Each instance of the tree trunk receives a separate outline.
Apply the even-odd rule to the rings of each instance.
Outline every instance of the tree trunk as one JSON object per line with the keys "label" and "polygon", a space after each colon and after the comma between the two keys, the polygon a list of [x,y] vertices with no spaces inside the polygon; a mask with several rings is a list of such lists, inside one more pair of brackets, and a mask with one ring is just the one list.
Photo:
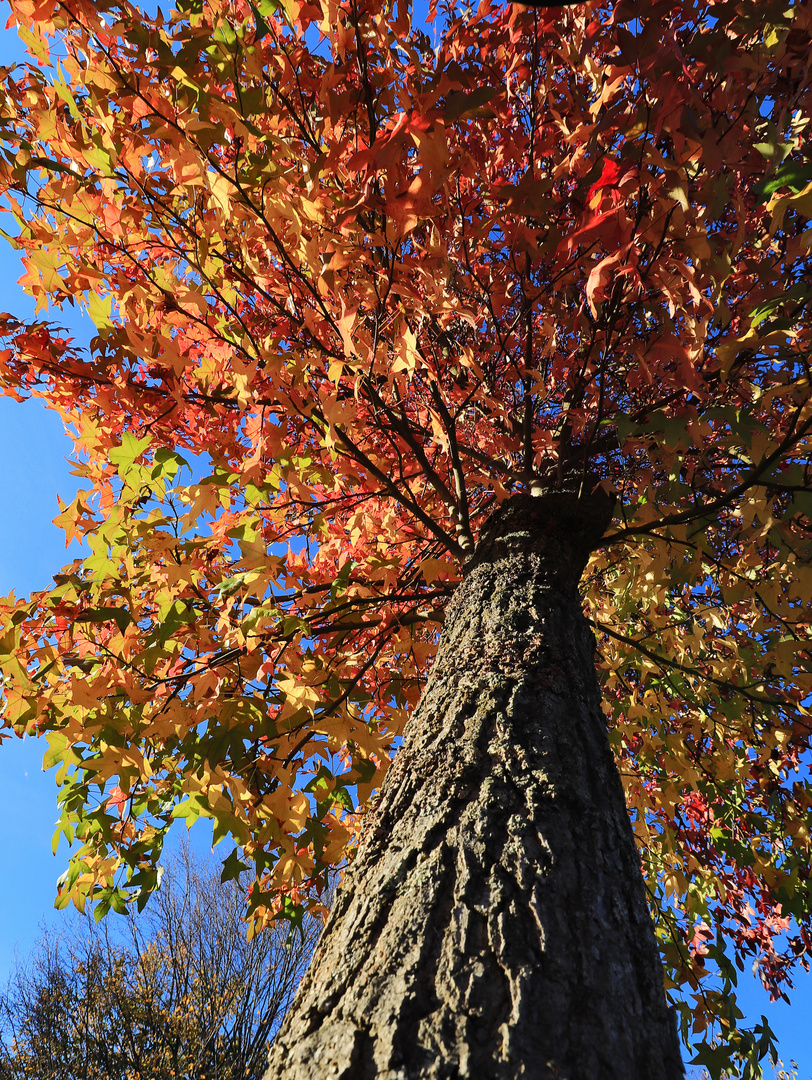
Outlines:
{"label": "tree trunk", "polygon": [[271,1051],[267,1080],[509,1080],[519,1077],[564,1080],[674,1080],[684,1075],[673,1017],[665,1004],[662,971],[622,788],[609,745],[594,665],[594,640],[582,612],[577,586],[588,556],[607,526],[611,506],[605,497],[560,494],[514,497],[493,517],[449,609],[435,666],[365,830],[357,858],[348,872],[309,971]]}

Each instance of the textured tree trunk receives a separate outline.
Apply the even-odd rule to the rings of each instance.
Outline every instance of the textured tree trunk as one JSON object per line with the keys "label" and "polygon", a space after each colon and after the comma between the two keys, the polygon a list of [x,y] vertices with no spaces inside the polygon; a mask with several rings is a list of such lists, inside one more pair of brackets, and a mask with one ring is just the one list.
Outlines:
{"label": "textured tree trunk", "polygon": [[603,496],[552,495],[514,498],[495,515],[448,610],[441,646],[425,692],[365,829],[361,848],[340,892],[313,961],[274,1045],[266,1080],[458,1080],[506,1080],[520,1077],[562,1080],[671,1080],[684,1076],[674,1021],[665,1003],[661,968],[622,787],[609,746],[594,665],[594,640],[583,616],[577,586],[588,556],[608,524],[609,504]]}

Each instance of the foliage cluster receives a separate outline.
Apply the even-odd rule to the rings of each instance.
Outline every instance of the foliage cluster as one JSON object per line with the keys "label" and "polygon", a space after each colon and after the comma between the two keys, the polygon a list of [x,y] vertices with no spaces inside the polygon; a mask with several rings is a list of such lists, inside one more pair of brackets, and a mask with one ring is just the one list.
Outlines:
{"label": "foliage cluster", "polygon": [[242,922],[245,894],[234,884],[222,885],[210,866],[195,860],[186,849],[170,861],[152,905],[138,917],[130,910],[122,927],[86,920],[58,936],[46,933],[26,963],[18,965],[0,1002],[0,1079],[5,1080],[259,1080],[265,1070],[268,1044],[284,1014],[321,929],[311,917],[290,940],[281,925],[247,943]]}
{"label": "foliage cluster", "polygon": [[608,722],[640,848],[669,981],[687,1039],[721,1027],[727,1049],[702,1049],[716,1076],[731,1052],[760,1056],[770,1033],[737,1029],[736,972],[753,961],[772,995],[783,994],[812,951],[810,732],[810,286],[812,5],[806,0],[591,3],[552,12],[482,2],[476,12],[446,4],[426,30],[413,25],[410,4],[381,0],[183,0],[153,19],[123,0],[12,0],[32,62],[5,72],[0,177],[37,310],[79,303],[99,328],[88,356],[43,318],[26,326],[4,315],[0,375],[6,394],[40,396],[73,431],[84,489],[56,520],[91,553],[56,576],[53,587],[1,606],[6,724],[46,736],[61,789],[61,831],[75,846],[59,901],[119,909],[152,889],[164,833],[174,819],[214,818],[215,837],[236,839],[227,872],[256,868],[250,909],[258,923],[313,902],[328,870],[348,856],[366,798],[379,784],[430,666],[446,604],[492,508],[517,490],[546,490],[573,473],[616,494],[616,517],[584,578],[584,600],[597,634]]}

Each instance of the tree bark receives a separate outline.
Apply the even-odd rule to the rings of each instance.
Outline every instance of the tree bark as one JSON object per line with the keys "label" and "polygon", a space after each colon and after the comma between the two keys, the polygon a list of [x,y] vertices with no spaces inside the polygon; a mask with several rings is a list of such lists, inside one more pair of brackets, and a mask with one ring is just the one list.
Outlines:
{"label": "tree bark", "polygon": [[684,1075],[673,1017],[665,1004],[663,976],[621,782],[609,747],[594,664],[594,639],[584,618],[577,586],[589,553],[606,528],[611,508],[604,495],[553,494],[513,498],[493,517],[449,609],[435,666],[365,829],[357,858],[348,872],[311,965],[271,1051],[267,1080],[507,1080],[519,1077],[564,1080],[674,1080]]}

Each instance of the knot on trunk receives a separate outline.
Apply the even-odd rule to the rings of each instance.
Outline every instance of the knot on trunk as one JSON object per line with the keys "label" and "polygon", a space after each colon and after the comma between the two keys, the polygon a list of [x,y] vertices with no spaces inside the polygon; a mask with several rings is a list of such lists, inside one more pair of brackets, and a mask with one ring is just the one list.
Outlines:
{"label": "knot on trunk", "polygon": [[501,505],[486,522],[475,550],[465,569],[466,575],[479,565],[500,560],[515,552],[536,552],[565,575],[579,580],[591,552],[599,543],[612,517],[615,499],[601,489],[580,491],[565,488],[537,494],[523,493],[515,495]]}

